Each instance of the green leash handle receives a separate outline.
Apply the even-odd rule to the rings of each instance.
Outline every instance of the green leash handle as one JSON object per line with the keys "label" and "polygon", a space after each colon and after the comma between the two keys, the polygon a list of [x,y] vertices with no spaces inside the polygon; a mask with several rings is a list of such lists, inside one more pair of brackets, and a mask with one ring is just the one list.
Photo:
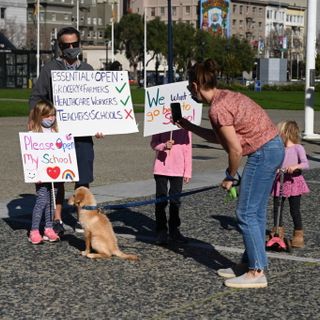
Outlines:
{"label": "green leash handle", "polygon": [[231,201],[237,199],[238,195],[237,190],[235,186],[232,187],[227,191],[227,195],[225,199],[226,203],[228,201]]}

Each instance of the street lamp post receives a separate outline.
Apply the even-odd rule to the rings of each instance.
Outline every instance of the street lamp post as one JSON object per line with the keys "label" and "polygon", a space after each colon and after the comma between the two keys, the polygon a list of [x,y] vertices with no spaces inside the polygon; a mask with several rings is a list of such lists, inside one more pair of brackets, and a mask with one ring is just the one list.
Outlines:
{"label": "street lamp post", "polygon": [[111,54],[111,62],[114,62],[114,6],[115,2],[113,1],[111,5],[112,7],[112,15],[111,32],[111,39],[112,43]]}
{"label": "street lamp post", "polygon": [[171,0],[168,0],[168,58],[167,56],[168,64],[168,83],[170,83],[174,82],[173,75],[173,41],[172,22],[171,2]]}
{"label": "street lamp post", "polygon": [[40,70],[40,0],[37,0],[36,6],[37,20],[37,52],[36,56],[37,64],[37,78],[39,78]]}
{"label": "street lamp post", "polygon": [[109,40],[106,40],[106,57],[105,70],[108,70],[108,56],[109,44]]}
{"label": "street lamp post", "polygon": [[144,89],[148,88],[147,87],[147,52],[147,7],[145,7],[144,10],[144,77],[143,75],[144,81]]}
{"label": "street lamp post", "polygon": [[76,5],[76,27],[79,32],[79,0],[77,0]]}
{"label": "street lamp post", "polygon": [[320,140],[320,135],[314,133],[314,107],[315,85],[315,73],[316,33],[316,18],[317,0],[308,0],[307,33],[307,40],[306,63],[306,68],[305,91],[305,129],[302,137],[306,140]]}

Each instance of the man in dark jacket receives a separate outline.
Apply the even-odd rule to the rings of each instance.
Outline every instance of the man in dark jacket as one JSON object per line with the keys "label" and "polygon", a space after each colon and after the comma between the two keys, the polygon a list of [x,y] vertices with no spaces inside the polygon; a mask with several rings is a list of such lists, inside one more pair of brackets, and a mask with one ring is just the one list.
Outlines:
{"label": "man in dark jacket", "polygon": [[[52,102],[53,100],[51,77],[51,70],[93,70],[92,66],[79,60],[79,56],[81,52],[80,45],[80,34],[78,30],[72,27],[64,27],[58,32],[57,37],[59,47],[61,51],[61,56],[49,62],[43,67],[34,87],[33,88],[29,101],[30,111],[39,100],[48,100]],[[93,169],[94,153],[92,137],[75,137],[75,144],[79,174],[79,181],[75,183],[75,188],[82,186],[89,187],[89,185],[93,180]],[[65,194],[63,182],[58,185],[56,210],[54,216],[54,222],[53,226],[55,231],[61,235],[64,231],[61,216],[63,202]],[[82,230],[81,225],[77,222],[75,226],[76,231],[81,232]],[[97,139],[102,137],[102,133],[97,133],[96,135]]]}

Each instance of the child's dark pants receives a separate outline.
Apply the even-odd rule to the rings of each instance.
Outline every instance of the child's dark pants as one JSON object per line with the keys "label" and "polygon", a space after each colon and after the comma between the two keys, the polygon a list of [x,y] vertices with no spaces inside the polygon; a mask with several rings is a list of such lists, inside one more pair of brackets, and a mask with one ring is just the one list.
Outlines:
{"label": "child's dark pants", "polygon": [[[293,222],[295,231],[296,230],[302,230],[302,220],[300,210],[300,206],[301,196],[299,195],[297,196],[292,196],[287,198],[288,200],[289,202],[290,212]],[[284,196],[282,199],[280,204],[280,198],[281,197],[274,197],[274,226],[276,226],[277,216],[277,209],[279,205],[281,205],[281,213],[280,217],[279,226],[283,227],[283,219],[282,214],[284,203],[286,199]]]}
{"label": "child's dark pants", "polygon": [[[182,193],[183,181],[183,177],[177,177],[158,175],[154,175],[155,180],[156,184],[156,198],[168,197],[168,183],[170,184],[169,195],[170,196],[176,195]],[[169,207],[169,219],[168,224],[170,233],[177,229],[180,225],[181,222],[179,216],[179,208],[181,203],[179,196],[169,200],[170,204]],[[163,201],[155,204],[156,229],[157,232],[164,230],[168,230],[167,223],[166,210],[165,210],[168,203],[168,199]]]}

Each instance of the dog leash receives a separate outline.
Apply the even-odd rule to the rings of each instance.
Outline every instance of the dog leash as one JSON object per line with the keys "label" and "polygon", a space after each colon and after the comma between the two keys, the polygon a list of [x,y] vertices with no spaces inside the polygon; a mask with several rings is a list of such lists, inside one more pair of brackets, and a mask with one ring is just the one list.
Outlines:
{"label": "dog leash", "polygon": [[169,196],[157,198],[149,199],[151,200],[137,201],[120,204],[108,205],[101,207],[103,209],[123,209],[131,207],[135,207],[152,204],[158,203],[166,201],[173,199],[187,196],[198,193],[203,192],[214,189],[220,187],[218,186],[210,186],[190,191],[177,194]]}
{"label": "dog leash", "polygon": [[100,208],[96,205],[97,206],[90,205],[92,206],[82,206],[81,209],[87,210],[91,211],[89,210],[97,210]]}

